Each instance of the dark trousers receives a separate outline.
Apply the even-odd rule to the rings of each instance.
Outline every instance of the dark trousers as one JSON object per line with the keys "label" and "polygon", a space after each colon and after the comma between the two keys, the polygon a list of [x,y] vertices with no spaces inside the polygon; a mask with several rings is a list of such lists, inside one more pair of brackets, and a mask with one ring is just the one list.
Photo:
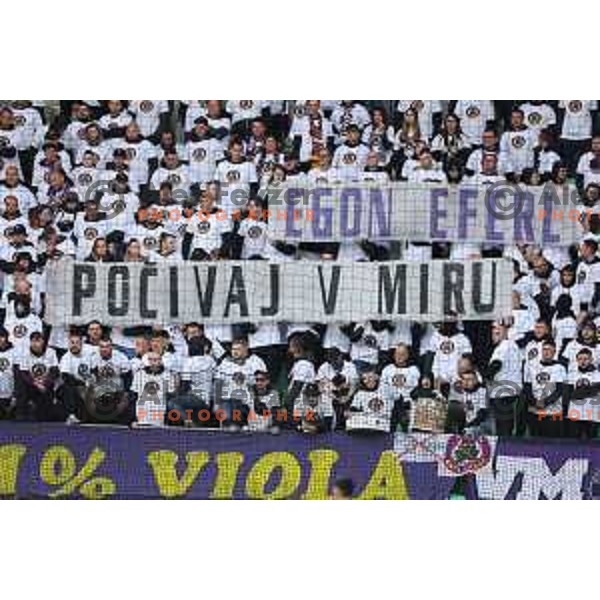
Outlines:
{"label": "dark trousers", "polygon": [[[172,410],[179,412],[179,418],[169,419],[167,413],[167,424],[176,426],[185,424],[183,423],[188,420],[188,414],[191,418],[190,419],[196,425],[205,426],[214,425],[214,417],[211,412],[209,403],[201,399],[197,395],[190,393],[178,395],[168,403],[168,413]],[[175,413],[174,417],[178,416]]]}
{"label": "dark trousers", "polygon": [[62,403],[56,398],[53,390],[42,390],[26,382],[20,382],[17,387],[15,412],[17,420],[52,421],[57,421],[64,420],[65,416],[65,412]]}
{"label": "dark trousers", "polygon": [[83,395],[84,388],[83,384],[77,384],[74,382],[66,382],[58,389],[58,396],[62,402],[67,416],[74,415],[80,420],[82,420],[84,415],[83,406]]}
{"label": "dark trousers", "polygon": [[445,433],[459,434],[463,432],[466,425],[466,414],[463,406],[460,402],[450,401],[448,407],[445,429]]}
{"label": "dark trousers", "polygon": [[557,416],[553,418],[552,416],[544,417],[540,419],[538,414],[528,413],[528,422],[530,434],[535,437],[554,438],[559,438],[563,437],[564,427],[564,421]]}
{"label": "dark trousers", "polygon": [[560,149],[561,147],[561,154],[567,166],[571,176],[575,176],[578,162],[581,155],[587,151],[590,145],[590,140],[561,140]]}
{"label": "dark trousers", "polygon": [[594,439],[598,432],[598,423],[591,421],[585,421],[580,419],[576,420],[566,419],[564,422],[564,428],[563,432],[564,436],[576,439],[587,440]]}
{"label": "dark trousers", "polygon": [[240,400],[232,398],[223,400],[220,407],[225,413],[225,417],[222,424],[226,426],[233,425],[240,427],[247,424],[247,419],[249,412],[249,407]]}
{"label": "dark trousers", "polygon": [[505,397],[495,398],[493,402],[493,411],[496,428],[496,434],[499,436],[524,436],[527,426],[527,415],[525,401],[519,396],[507,396]]}
{"label": "dark trousers", "polygon": [[3,420],[12,418],[14,411],[11,405],[11,398],[0,398],[0,420]]}

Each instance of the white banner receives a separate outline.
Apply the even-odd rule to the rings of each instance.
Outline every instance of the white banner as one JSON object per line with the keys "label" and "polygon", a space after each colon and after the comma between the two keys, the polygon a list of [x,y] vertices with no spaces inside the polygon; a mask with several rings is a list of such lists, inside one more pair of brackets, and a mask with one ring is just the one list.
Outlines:
{"label": "white banner", "polygon": [[290,185],[269,194],[269,230],[273,238],[289,241],[324,242],[351,239],[473,242],[492,244],[535,243],[550,246],[570,245],[579,241],[585,233],[581,222],[599,211],[581,207],[575,186],[558,187],[551,183],[541,186],[524,186],[501,182],[487,186],[397,183],[387,185],[368,183],[301,188]]}
{"label": "white banner", "polygon": [[48,266],[46,320],[53,325],[84,324],[95,318],[107,324],[126,326],[146,324],[186,323],[196,321],[207,323],[271,322],[347,322],[374,319],[413,319],[423,321],[441,321],[445,315],[455,313],[463,319],[484,320],[511,315],[511,262],[502,259],[469,261],[394,262],[362,263],[237,261],[155,264],[122,263],[108,264],[62,260]]}

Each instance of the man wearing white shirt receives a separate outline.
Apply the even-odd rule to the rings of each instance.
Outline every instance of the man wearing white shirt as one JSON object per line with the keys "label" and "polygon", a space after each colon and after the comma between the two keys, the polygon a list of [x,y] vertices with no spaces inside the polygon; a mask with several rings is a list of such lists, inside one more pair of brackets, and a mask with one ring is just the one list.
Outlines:
{"label": "man wearing white shirt", "polygon": [[579,157],[587,148],[589,141],[592,136],[593,120],[593,114],[598,108],[596,100],[561,100],[558,107],[564,111],[561,133],[562,153],[569,168],[569,173],[574,174]]}
{"label": "man wearing white shirt", "polygon": [[346,142],[336,149],[333,159],[333,167],[337,169],[339,174],[344,181],[358,181],[361,173],[366,164],[369,153],[369,147],[360,142],[360,131],[357,125],[351,125],[347,127],[346,136]]}
{"label": "man wearing white shirt", "polygon": [[4,181],[0,183],[0,205],[2,204],[2,200],[8,195],[14,196],[18,199],[19,209],[22,214],[27,215],[30,210],[39,204],[31,189],[22,183],[19,178],[19,171],[16,166],[12,165],[6,167],[4,171]]}
{"label": "man wearing white shirt", "polygon": [[143,137],[148,138],[157,134],[160,128],[167,125],[168,113],[169,109],[167,100],[134,100],[129,103],[129,110],[133,115]]}
{"label": "man wearing white shirt", "polygon": [[471,145],[477,145],[481,144],[482,135],[488,123],[495,119],[495,114],[493,102],[489,100],[458,100],[454,107],[454,113],[460,120],[461,129],[466,136]]}
{"label": "man wearing white shirt", "polygon": [[224,150],[222,142],[214,138],[210,131],[208,120],[206,117],[199,117],[195,122],[189,141],[185,144],[185,157],[189,165],[190,181],[193,183],[205,183],[214,179],[217,163],[224,158]]}
{"label": "man wearing white shirt", "polygon": [[150,183],[150,188],[154,190],[158,190],[161,184],[166,181],[172,183],[173,189],[182,190],[189,195],[190,191],[191,180],[188,166],[180,164],[179,156],[175,150],[167,150],[164,154],[164,158],[161,162],[161,166],[153,173]]}
{"label": "man wearing white shirt", "polygon": [[59,368],[62,378],[62,384],[59,392],[64,402],[68,423],[74,423],[80,421],[83,416],[83,390],[91,378],[92,358],[97,351],[83,342],[82,336],[76,332],[71,332],[68,341],[68,350],[62,357],[59,364]]}
{"label": "man wearing white shirt", "polygon": [[144,138],[139,125],[137,122],[130,122],[126,128],[124,137],[111,139],[111,145],[113,152],[118,149],[126,152],[130,175],[130,182],[133,177],[139,185],[148,185],[150,162],[157,159],[157,149],[151,142]]}
{"label": "man wearing white shirt", "polygon": [[513,429],[516,430],[517,435],[523,435],[526,427],[526,413],[521,394],[523,382],[522,378],[523,358],[521,350],[513,340],[508,339],[507,327],[495,322],[492,326],[491,336],[494,347],[487,370],[487,375],[490,380],[490,393],[496,425],[496,433],[501,436],[512,435]]}
{"label": "man wearing white shirt", "polygon": [[519,108],[523,111],[525,123],[529,129],[533,130],[537,136],[543,129],[548,129],[556,125],[556,114],[553,108],[547,103],[542,100],[531,100],[520,105]]}
{"label": "man wearing white shirt", "polygon": [[600,163],[600,136],[596,135],[592,138],[590,151],[586,152],[580,156],[577,166],[576,173],[579,184],[585,188],[592,182],[598,183],[600,179],[596,165]]}
{"label": "man wearing white shirt", "polygon": [[230,216],[222,209],[216,206],[214,196],[207,194],[203,197],[201,211],[195,211],[186,224],[185,235],[183,245],[183,256],[192,260],[212,260],[225,253],[232,229],[232,221]]}
{"label": "man wearing white shirt", "polygon": [[216,180],[223,184],[221,205],[228,215],[244,206],[248,200],[252,190],[258,185],[258,179],[255,166],[253,162],[246,159],[243,155],[243,144],[237,140],[233,140],[229,145],[227,158],[218,163],[215,175]]}
{"label": "man wearing white shirt", "polygon": [[532,168],[534,163],[534,149],[537,143],[537,137],[534,132],[527,127],[524,122],[524,112],[520,109],[514,109],[511,114],[511,125],[509,130],[503,133],[500,142],[500,149],[501,155],[505,161],[507,171],[516,175],[520,175],[524,169]]}
{"label": "man wearing white shirt", "polygon": [[56,395],[56,384],[59,378],[58,363],[55,351],[47,346],[42,333],[35,330],[28,338],[29,343],[26,349],[17,356],[18,370],[16,374],[16,420],[56,421],[64,418],[63,410]]}
{"label": "man wearing white shirt", "polygon": [[73,116],[72,120],[66,128],[62,136],[62,141],[66,149],[73,151],[77,151],[83,142],[86,128],[90,123],[94,122],[91,108],[88,104],[81,102],[73,106]]}

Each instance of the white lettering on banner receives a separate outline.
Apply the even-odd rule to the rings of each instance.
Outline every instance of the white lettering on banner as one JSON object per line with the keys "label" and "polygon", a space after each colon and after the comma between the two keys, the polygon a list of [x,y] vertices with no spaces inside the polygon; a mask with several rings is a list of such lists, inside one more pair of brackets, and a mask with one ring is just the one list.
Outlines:
{"label": "white lettering on banner", "polygon": [[294,204],[294,209],[280,212],[285,218],[278,217],[274,207],[269,222],[270,235],[275,239],[294,241],[340,241],[350,239],[433,241],[459,241],[492,244],[537,243],[547,246],[569,245],[578,241],[584,234],[581,221],[589,218],[592,211],[579,204],[576,188],[570,185],[559,187],[551,183],[541,186],[516,186],[508,183],[485,186],[462,184],[457,186],[397,182],[382,186],[370,183],[295,188],[291,184],[276,195],[276,206],[287,206],[300,195],[303,199],[302,205]]}
{"label": "white lettering on banner", "polygon": [[584,479],[589,469],[589,460],[578,458],[567,459],[555,473],[551,471],[545,459],[541,457],[531,457],[497,456],[494,465],[490,464],[476,473],[477,492],[480,499],[498,500],[507,498],[513,487],[519,490],[514,497],[520,500],[557,499],[569,500],[574,499],[582,499],[583,493]]}
{"label": "white lettering on banner", "polygon": [[52,325],[83,324],[94,318],[115,325],[182,323],[197,321],[208,323],[269,322],[346,322],[376,319],[417,319],[421,321],[436,321],[453,314],[467,320],[486,320],[511,315],[511,261],[500,259],[464,261],[334,263],[330,261],[284,262],[252,261],[187,262],[162,264],[116,263],[82,263],[64,259],[48,266],[46,319]]}

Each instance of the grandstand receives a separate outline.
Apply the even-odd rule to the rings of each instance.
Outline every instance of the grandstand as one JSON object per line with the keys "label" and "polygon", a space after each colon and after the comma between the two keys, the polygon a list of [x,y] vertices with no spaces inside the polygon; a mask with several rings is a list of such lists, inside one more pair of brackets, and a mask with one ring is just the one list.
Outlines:
{"label": "grandstand", "polygon": [[[47,440],[62,433],[81,444],[96,438],[100,447],[120,448],[127,436],[136,443],[205,443],[232,452],[260,441],[266,454],[228,490],[217,474],[216,487],[195,492],[201,497],[327,497],[333,477],[349,474],[310,450],[321,443],[346,453],[358,497],[447,497],[456,489],[467,496],[492,497],[486,471],[495,455],[528,452],[544,440],[563,439],[565,448],[585,446],[598,435],[600,374],[600,279],[597,205],[600,200],[600,117],[596,100],[447,101],[75,100],[71,101],[3,101],[0,111],[0,411],[2,436],[43,431],[42,441],[29,440],[45,456]],[[595,495],[587,459],[568,488],[541,482],[536,494],[586,497]],[[167,498],[189,493],[169,474],[169,457],[154,456],[153,473]],[[409,471],[424,463],[436,466],[441,488],[419,490]],[[96,497],[120,495],[105,480],[59,493]],[[268,452],[297,448],[298,463],[269,463]],[[46,496],[63,488],[48,475],[28,496]],[[16,471],[0,479],[2,495],[17,495]],[[148,489],[125,484],[124,497],[144,497]],[[273,487],[267,475],[276,467],[289,475]],[[390,455],[408,461],[404,473],[394,472]],[[358,452],[369,459],[358,469],[350,463]]]}

